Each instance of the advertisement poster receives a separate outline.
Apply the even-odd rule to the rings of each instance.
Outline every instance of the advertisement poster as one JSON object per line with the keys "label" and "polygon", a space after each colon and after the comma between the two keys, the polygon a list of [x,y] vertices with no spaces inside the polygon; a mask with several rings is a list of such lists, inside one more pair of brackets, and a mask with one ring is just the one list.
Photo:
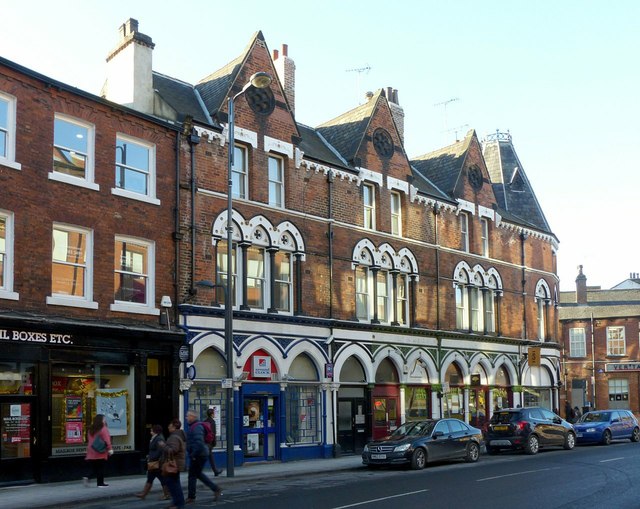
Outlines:
{"label": "advertisement poster", "polygon": [[65,425],[65,443],[83,443],[82,428],[82,422],[67,421]]}
{"label": "advertisement poster", "polygon": [[70,396],[66,398],[66,416],[67,420],[82,420],[83,416],[82,405],[82,401],[81,397]]}
{"label": "advertisement poster", "polygon": [[247,440],[246,445],[247,446],[246,455],[251,456],[260,455],[259,446],[259,434],[247,434],[246,436]]}
{"label": "advertisement poster", "polygon": [[2,435],[0,454],[4,459],[13,458],[23,458],[30,457],[31,427],[30,408],[30,404],[4,404],[1,408],[2,421],[1,425]]}
{"label": "advertisement poster", "polygon": [[127,425],[128,391],[125,389],[101,389],[95,391],[96,399],[96,413],[105,415],[105,419],[111,435],[116,436],[127,435]]}

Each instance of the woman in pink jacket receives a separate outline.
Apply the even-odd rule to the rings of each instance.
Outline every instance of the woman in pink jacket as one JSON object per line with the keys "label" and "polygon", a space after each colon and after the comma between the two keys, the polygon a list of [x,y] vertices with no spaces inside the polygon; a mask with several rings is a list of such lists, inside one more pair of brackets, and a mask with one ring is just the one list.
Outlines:
{"label": "woman in pink jacket", "polygon": [[[106,487],[109,485],[104,482],[104,470],[106,462],[109,456],[113,454],[110,434],[103,414],[97,414],[94,419],[88,431],[88,442],[86,455],[85,459],[91,467],[91,476],[95,475],[98,487]],[[83,482],[88,488],[89,482],[89,477],[84,477]],[[105,447],[96,447],[101,444]],[[97,438],[100,444],[96,443]]]}

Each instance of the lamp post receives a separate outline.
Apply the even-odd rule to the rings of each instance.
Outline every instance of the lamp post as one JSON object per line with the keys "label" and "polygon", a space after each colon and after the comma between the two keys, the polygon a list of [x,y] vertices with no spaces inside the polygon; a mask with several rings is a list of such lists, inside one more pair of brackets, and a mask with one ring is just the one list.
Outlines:
{"label": "lamp post", "polygon": [[227,277],[225,297],[225,350],[227,366],[227,383],[232,385],[226,388],[226,404],[227,416],[226,431],[227,453],[227,477],[234,477],[234,418],[235,414],[234,407],[233,382],[234,377],[233,360],[233,317],[232,250],[233,225],[232,218],[233,205],[232,190],[233,181],[232,176],[234,160],[234,131],[235,127],[234,110],[234,101],[252,86],[258,88],[266,88],[271,84],[272,78],[266,72],[257,72],[251,76],[248,83],[234,96],[228,98],[228,149],[227,222]]}

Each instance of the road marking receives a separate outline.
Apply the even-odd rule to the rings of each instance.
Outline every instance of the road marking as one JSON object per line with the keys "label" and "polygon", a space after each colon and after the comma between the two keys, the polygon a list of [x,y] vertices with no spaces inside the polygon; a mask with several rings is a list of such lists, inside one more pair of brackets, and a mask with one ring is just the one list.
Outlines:
{"label": "road marking", "polygon": [[348,508],[381,501],[407,496],[419,493],[427,492],[428,490],[424,489],[426,490],[422,490],[395,495],[387,497],[379,498],[347,505],[336,507],[331,509],[344,509]]}
{"label": "road marking", "polygon": [[483,482],[485,481],[498,479],[508,477],[533,473],[552,470],[560,468],[561,467],[554,467],[552,468],[547,468],[535,470],[519,472],[513,473],[497,476],[480,479],[475,480],[478,482]]}
{"label": "road marking", "polygon": [[601,460],[598,462],[603,463],[612,461],[616,461],[624,459],[624,457],[621,457],[617,458],[613,458],[605,460]]}

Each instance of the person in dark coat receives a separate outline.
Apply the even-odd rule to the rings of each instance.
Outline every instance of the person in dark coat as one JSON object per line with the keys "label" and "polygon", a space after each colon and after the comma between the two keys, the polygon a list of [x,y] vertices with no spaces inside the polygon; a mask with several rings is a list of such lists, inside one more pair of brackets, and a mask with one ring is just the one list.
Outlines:
{"label": "person in dark coat", "polygon": [[182,509],[185,504],[184,496],[180,480],[180,472],[185,471],[186,459],[186,436],[181,428],[182,424],[179,419],[173,419],[168,426],[170,434],[165,443],[163,449],[163,453],[161,457],[161,468],[163,463],[171,454],[176,461],[179,471],[175,474],[167,475],[162,477],[165,485],[169,490],[173,503],[171,509]]}
{"label": "person in dark coat", "polygon": [[210,426],[213,433],[213,441],[209,444],[209,459],[212,471],[213,471],[215,476],[219,476],[223,471],[223,469],[217,469],[215,463],[215,459],[213,449],[216,446],[217,428],[216,422],[214,418],[214,414],[215,412],[213,408],[209,408],[207,411],[207,417],[205,420]]}
{"label": "person in dark coat", "polygon": [[[147,478],[142,492],[135,494],[139,498],[144,499],[151,489],[154,481],[157,478],[160,482],[164,490],[164,486],[159,464],[162,454],[165,441],[163,434],[162,426],[156,424],[150,429],[151,435],[149,446],[149,451],[147,457]],[[152,462],[156,462],[158,466],[153,469],[149,469],[149,464]],[[163,499],[169,499],[168,489],[163,497]]]}
{"label": "person in dark coat", "polygon": [[219,500],[222,494],[222,490],[207,476],[202,471],[210,453],[209,448],[204,439],[205,433],[204,426],[198,420],[197,414],[193,411],[187,411],[187,418],[188,425],[187,434],[187,451],[190,461],[188,473],[188,497],[185,503],[191,503],[195,502],[196,494],[196,485],[198,479],[213,491],[215,501]]}

